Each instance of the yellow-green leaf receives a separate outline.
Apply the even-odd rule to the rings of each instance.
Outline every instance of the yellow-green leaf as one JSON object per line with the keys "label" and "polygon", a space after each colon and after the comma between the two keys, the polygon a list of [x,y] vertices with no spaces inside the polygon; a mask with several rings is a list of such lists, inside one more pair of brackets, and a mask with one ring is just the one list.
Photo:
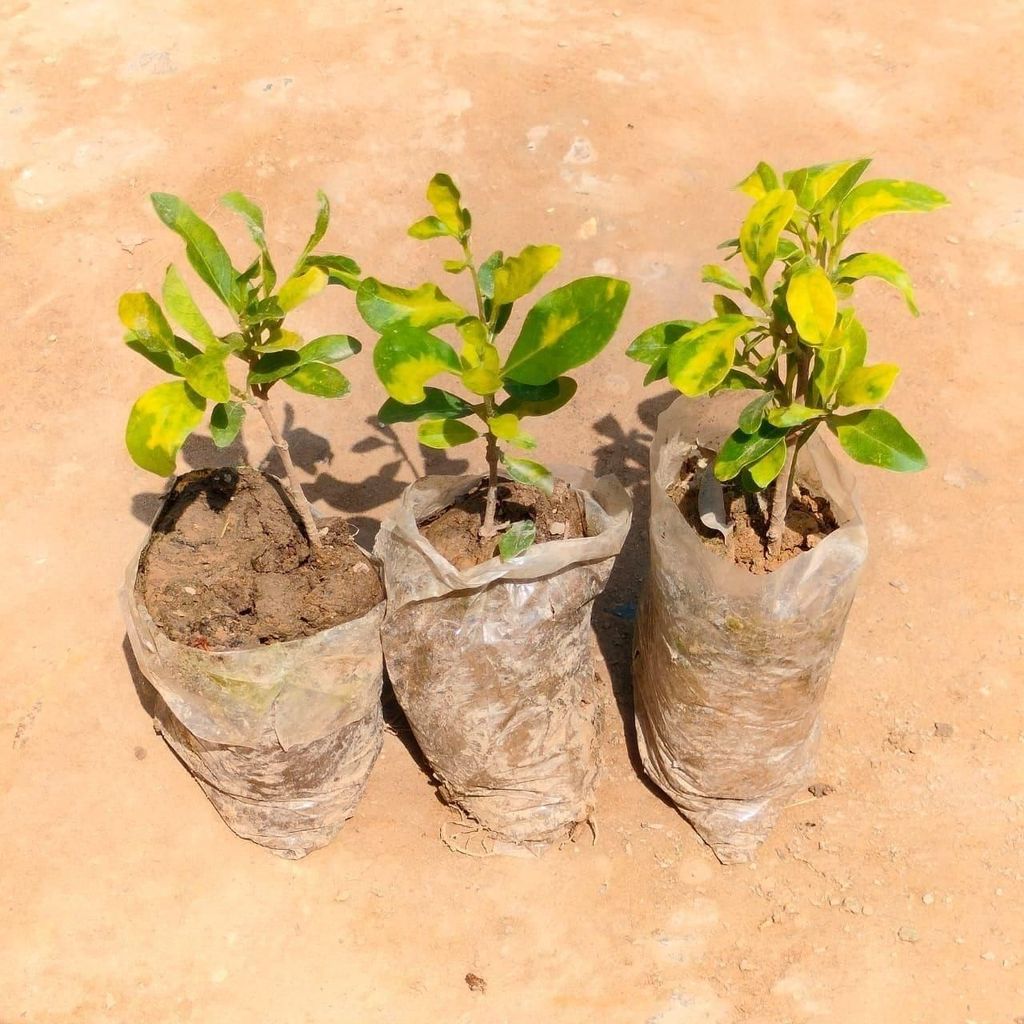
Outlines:
{"label": "yellow-green leaf", "polygon": [[876,405],[885,400],[900,372],[898,365],[882,363],[869,366],[862,366],[851,370],[843,376],[837,392],[837,399],[841,405]]}
{"label": "yellow-green leaf", "polygon": [[919,315],[919,311],[915,303],[912,286],[908,273],[896,260],[882,254],[862,252],[850,255],[839,263],[836,274],[837,281],[855,281],[867,277],[877,277],[892,285],[900,291],[913,315]]}
{"label": "yellow-green leaf", "polygon": [[118,315],[125,327],[136,334],[148,347],[169,349],[173,344],[173,333],[160,307],[148,292],[128,292],[119,297]]}
{"label": "yellow-green leaf", "polygon": [[734,187],[756,200],[760,200],[767,192],[778,188],[778,178],[773,168],[762,160],[751,173]]}
{"label": "yellow-green leaf", "polygon": [[861,411],[846,415],[832,415],[827,421],[830,430],[835,434],[844,450],[856,461],[899,472],[913,472],[922,470],[927,467],[927,459],[921,447],[893,415],[883,410],[874,409]]}
{"label": "yellow-green leaf", "polygon": [[129,416],[125,436],[127,449],[138,466],[161,476],[168,476],[174,473],[177,453],[187,437],[202,420],[206,404],[205,400],[183,381],[171,381],[156,386],[148,390],[135,402]]}
{"label": "yellow-green leaf", "polygon": [[448,228],[437,216],[427,216],[416,222],[408,228],[408,233],[411,237],[421,240],[426,240],[438,237],[452,236],[452,232]]}
{"label": "yellow-green leaf", "polygon": [[511,396],[498,407],[500,412],[511,412],[521,418],[543,416],[555,411],[569,402],[577,391],[577,384],[571,377],[563,376],[545,385],[537,386],[522,385],[510,380],[504,381],[504,388]]}
{"label": "yellow-green leaf", "polygon": [[205,317],[198,307],[185,281],[174,266],[169,265],[166,272],[163,287],[163,300],[171,317],[195,339],[203,345],[216,343],[216,336]]}
{"label": "yellow-green leaf", "polygon": [[461,379],[464,386],[472,393],[483,396],[492,395],[502,387],[502,379],[499,372],[494,368],[484,365],[478,365],[463,371]]}
{"label": "yellow-green leaf", "polygon": [[285,384],[300,392],[326,398],[339,398],[347,394],[350,388],[347,378],[335,367],[322,362],[311,361],[304,363],[291,373],[282,378]]}
{"label": "yellow-green leaf", "polygon": [[548,245],[536,246],[530,245],[525,247],[519,255],[506,258],[501,265],[495,269],[493,277],[493,301],[495,308],[513,302],[532,291],[545,275],[556,266],[560,259],[561,251],[557,245]]}
{"label": "yellow-green leaf", "polygon": [[440,222],[454,235],[461,235],[469,226],[469,219],[466,211],[462,208],[460,192],[449,175],[437,172],[428,184],[426,195],[428,201],[434,209]]}
{"label": "yellow-green leaf", "polygon": [[356,297],[358,310],[367,324],[379,331],[404,323],[414,327],[427,328],[457,322],[469,316],[464,308],[444,295],[438,287],[430,282],[412,290],[387,285],[374,278],[366,278],[359,287]]}
{"label": "yellow-green leaf", "polygon": [[225,365],[225,360],[232,350],[215,339],[206,350],[186,361],[183,368],[183,375],[190,386],[203,397],[219,403],[227,402],[231,397],[230,383]]}
{"label": "yellow-green leaf", "polygon": [[462,369],[458,355],[448,343],[423,329],[406,324],[400,324],[386,330],[374,348],[373,363],[378,376],[390,395],[398,401],[411,406],[426,399],[424,384],[439,373],[450,372],[459,375]]}
{"label": "yellow-green leaf", "polygon": [[670,383],[685,395],[695,397],[706,393],[721,383],[732,367],[735,356],[735,341],[756,325],[756,321],[745,316],[727,315],[706,322],[690,330],[671,346],[668,357],[668,376]]}
{"label": "yellow-green leaf", "polygon": [[825,415],[824,410],[810,407],[799,403],[794,403],[790,405],[770,410],[767,414],[767,419],[770,425],[776,428],[788,430],[814,419]]}
{"label": "yellow-green leaf", "polygon": [[551,472],[544,466],[530,459],[511,457],[501,452],[501,460],[511,478],[526,485],[536,487],[549,496],[553,494],[554,488],[554,478]]}
{"label": "yellow-green leaf", "polygon": [[318,293],[324,289],[328,283],[328,275],[321,267],[312,266],[300,274],[289,278],[282,286],[277,296],[280,307],[284,312],[288,312]]}
{"label": "yellow-green leaf", "polygon": [[762,279],[776,255],[780,234],[792,216],[796,206],[796,196],[787,189],[772,189],[755,203],[744,222],[739,235],[740,250],[751,274]]}
{"label": "yellow-green leaf", "polygon": [[838,210],[840,236],[844,237],[860,224],[882,215],[903,212],[928,212],[948,204],[946,196],[931,187],[915,182],[893,179],[876,179],[859,184],[850,191],[840,205]]}
{"label": "yellow-green leaf", "polygon": [[793,320],[801,339],[811,345],[819,345],[828,340],[835,326],[837,313],[837,300],[831,283],[825,271],[819,265],[808,263],[795,267],[790,278],[786,293],[787,308]]}
{"label": "yellow-green leaf", "polygon": [[517,415],[510,413],[504,413],[491,417],[488,421],[489,430],[499,439],[524,449],[532,449],[536,447],[536,440],[531,436],[523,432]]}
{"label": "yellow-green leaf", "polygon": [[479,437],[479,433],[472,427],[460,420],[454,419],[441,419],[437,420],[425,420],[420,423],[418,429],[418,439],[420,444],[435,449],[446,449],[467,443]]}
{"label": "yellow-green leaf", "polygon": [[502,535],[498,543],[500,557],[503,562],[511,560],[529,549],[535,541],[536,533],[535,523],[531,520],[522,520],[511,525]]}
{"label": "yellow-green leaf", "polygon": [[702,267],[702,276],[701,280],[706,283],[713,283],[725,288],[743,292],[744,286],[724,268],[718,265],[709,264]]}
{"label": "yellow-green leaf", "polygon": [[748,467],[748,471],[755,484],[762,489],[768,486],[780,473],[785,463],[787,451],[785,440],[780,440],[768,453]]}

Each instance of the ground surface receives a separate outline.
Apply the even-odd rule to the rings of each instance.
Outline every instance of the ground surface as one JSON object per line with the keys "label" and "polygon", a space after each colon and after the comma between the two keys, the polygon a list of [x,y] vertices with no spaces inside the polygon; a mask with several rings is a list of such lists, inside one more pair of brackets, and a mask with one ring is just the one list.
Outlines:
{"label": "ground surface", "polygon": [[[1008,1024],[1024,1018],[1024,723],[1021,701],[1024,592],[1021,297],[1024,203],[1019,46],[1024,20],[1019,3],[684,4],[370,2],[287,5],[5,0],[0,6],[0,246],[4,311],[0,528],[5,543],[0,624],[0,1021],[8,1022],[521,1022],[871,1022]],[[390,281],[419,283],[438,250],[404,238],[404,227],[425,212],[421,189],[439,167],[458,175],[486,246],[563,241],[567,255],[557,275],[618,271],[635,285],[616,350],[581,375],[580,399],[540,430],[541,453],[619,473],[634,491],[641,520],[595,618],[609,712],[596,846],[580,843],[537,860],[459,858],[437,841],[446,812],[399,737],[390,734],[358,815],[331,848],[291,864],[233,837],[153,731],[133,686],[115,594],[162,483],[131,465],[120,440],[132,398],[158,376],[122,346],[114,309],[121,290],[158,287],[165,265],[181,251],[147,206],[150,190],[176,190],[210,216],[219,193],[238,187],[266,203],[272,238],[301,247],[320,185],[336,201],[331,240]],[[877,173],[922,179],[948,192],[952,208],[926,217],[881,220],[864,237],[911,267],[924,315],[913,321],[883,285],[863,289],[873,354],[905,368],[890,405],[925,443],[933,468],[917,478],[861,474],[873,550],[831,686],[819,776],[832,795],[795,801],[753,867],[723,868],[632,769],[626,667],[630,604],[643,569],[644,453],[655,415],[668,401],[620,351],[642,325],[708,308],[698,272],[746,206],[726,189],[762,157],[787,165],[874,154]],[[355,516],[367,537],[421,462],[409,429],[382,435],[365,425],[377,402],[366,357],[349,363],[355,393],[337,404],[296,397],[287,427],[319,507]],[[348,296],[333,292],[302,311],[300,330],[359,330]],[[257,462],[269,446],[255,422],[245,441]],[[198,441],[182,465],[224,458]],[[226,237],[242,245],[237,226],[217,212]]]}

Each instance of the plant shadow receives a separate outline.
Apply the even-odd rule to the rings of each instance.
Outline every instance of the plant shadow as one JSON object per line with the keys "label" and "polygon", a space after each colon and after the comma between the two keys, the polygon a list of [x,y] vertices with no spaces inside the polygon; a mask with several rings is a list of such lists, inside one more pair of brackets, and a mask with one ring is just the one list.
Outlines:
{"label": "plant shadow", "polygon": [[678,396],[676,392],[667,392],[642,401],[637,410],[641,426],[625,431],[615,416],[607,415],[593,423],[594,430],[604,439],[593,452],[596,475],[615,474],[634,499],[632,525],[603,592],[595,601],[593,622],[598,645],[607,666],[631,764],[648,789],[667,802],[663,794],[646,778],[639,755],[634,719],[631,675],[633,630],[640,593],[649,560],[647,544],[650,503],[649,453],[658,417]]}

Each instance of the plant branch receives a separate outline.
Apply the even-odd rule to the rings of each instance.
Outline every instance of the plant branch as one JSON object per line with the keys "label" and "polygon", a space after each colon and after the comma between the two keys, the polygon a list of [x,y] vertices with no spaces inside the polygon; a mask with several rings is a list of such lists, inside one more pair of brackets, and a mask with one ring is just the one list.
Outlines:
{"label": "plant branch", "polygon": [[267,387],[260,387],[254,393],[256,404],[282,460],[285,469],[287,486],[293,505],[301,520],[309,542],[315,555],[322,549],[323,543],[316,525],[311,508],[302,490],[290,452],[290,446],[281,433],[267,399]]}
{"label": "plant branch", "polygon": [[[486,434],[487,449],[486,453],[488,469],[488,481],[484,521],[479,532],[480,536],[484,538],[494,537],[498,531],[495,523],[497,504],[498,468],[499,454],[496,437],[489,427]],[[484,396],[485,417],[489,420],[493,415],[494,411],[493,398],[489,396]]]}

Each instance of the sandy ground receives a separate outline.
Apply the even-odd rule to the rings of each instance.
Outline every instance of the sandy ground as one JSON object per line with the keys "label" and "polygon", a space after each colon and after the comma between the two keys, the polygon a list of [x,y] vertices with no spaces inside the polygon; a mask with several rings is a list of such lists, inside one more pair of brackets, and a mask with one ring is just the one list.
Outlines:
{"label": "sandy ground", "polygon": [[[866,1022],[1007,1024],[1024,1020],[1024,809],[1022,442],[1024,186],[1019,53],[1024,14],[1019,2],[717,4],[564,2],[156,3],[4,1],[0,6],[0,248],[4,310],[0,524],[4,553],[0,608],[0,1022],[61,1022],[578,1022],[613,1024]],[[336,203],[330,242],[390,281],[421,282],[438,250],[403,237],[435,169],[454,172],[475,215],[481,248],[559,240],[567,252],[557,276],[615,270],[635,285],[619,341],[581,377],[581,400],[544,426],[542,452],[620,474],[635,493],[640,519],[595,620],[608,713],[596,846],[580,842],[536,860],[460,858],[437,840],[448,813],[398,735],[390,735],[357,816],[332,846],[296,864],[233,837],[154,731],[131,682],[116,596],[125,563],[142,539],[162,483],[131,465],[120,440],[129,403],[158,376],[122,346],[114,306],[121,290],[157,287],[179,243],[157,223],[146,198],[153,189],[182,193],[241,246],[239,227],[214,207],[217,195],[237,187],[265,202],[272,237],[287,248],[302,245],[320,185]],[[835,793],[796,799],[754,866],[724,868],[633,771],[627,671],[628,607],[643,573],[646,441],[666,393],[646,390],[621,349],[642,325],[708,308],[698,271],[746,208],[727,188],[762,157],[783,165],[874,154],[877,173],[921,179],[948,192],[953,207],[927,217],[879,220],[864,238],[910,266],[925,315],[914,321],[883,285],[862,290],[874,356],[905,368],[890,405],[927,446],[933,468],[912,479],[862,472],[873,550],[831,685],[819,776]],[[365,357],[349,364],[355,393],[338,404],[296,398],[288,427],[319,508],[353,515],[367,537],[422,461],[407,430],[397,443],[366,426],[379,398]],[[336,291],[301,312],[303,328],[360,330],[348,294]],[[183,465],[218,457],[204,441],[189,445]],[[255,461],[269,448],[255,422],[245,440]],[[486,979],[485,993],[468,988],[467,971]]]}

